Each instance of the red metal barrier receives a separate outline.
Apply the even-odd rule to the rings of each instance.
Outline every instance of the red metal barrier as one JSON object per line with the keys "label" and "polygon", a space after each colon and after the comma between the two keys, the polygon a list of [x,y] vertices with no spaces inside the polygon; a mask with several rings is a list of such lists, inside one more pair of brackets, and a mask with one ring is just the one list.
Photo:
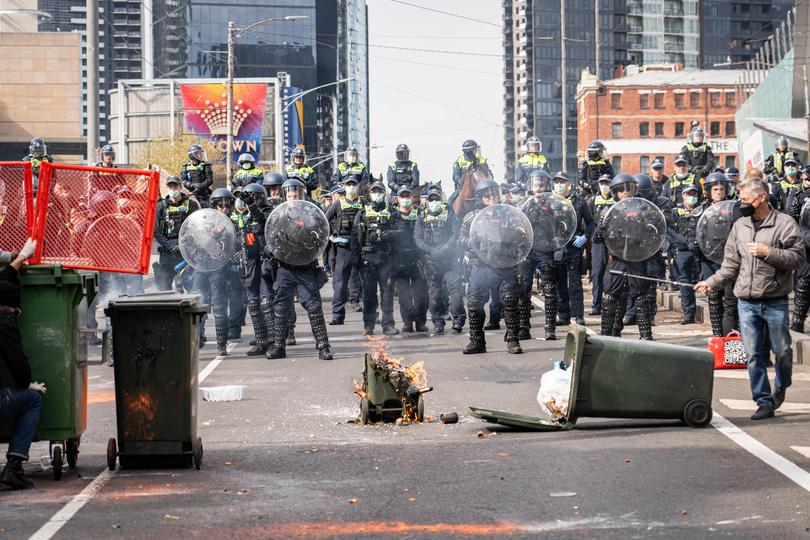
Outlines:
{"label": "red metal barrier", "polygon": [[36,205],[37,217],[33,232],[39,243],[33,263],[59,263],[68,268],[127,273],[148,273],[157,200],[159,196],[159,172],[151,171],[91,167],[42,163],[40,173]]}
{"label": "red metal barrier", "polygon": [[0,162],[0,249],[14,252],[19,250],[23,245],[28,237],[32,235],[34,224],[32,181],[32,166],[30,162]]}

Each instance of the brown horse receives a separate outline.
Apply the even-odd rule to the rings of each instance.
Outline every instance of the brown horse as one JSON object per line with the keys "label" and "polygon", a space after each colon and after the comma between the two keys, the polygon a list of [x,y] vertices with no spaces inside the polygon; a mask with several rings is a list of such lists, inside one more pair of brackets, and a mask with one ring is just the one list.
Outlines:
{"label": "brown horse", "polygon": [[451,207],[453,211],[459,219],[463,219],[464,216],[475,208],[475,189],[479,182],[493,178],[491,171],[486,163],[476,161],[466,169],[462,177],[461,185],[454,195],[454,199],[451,203]]}

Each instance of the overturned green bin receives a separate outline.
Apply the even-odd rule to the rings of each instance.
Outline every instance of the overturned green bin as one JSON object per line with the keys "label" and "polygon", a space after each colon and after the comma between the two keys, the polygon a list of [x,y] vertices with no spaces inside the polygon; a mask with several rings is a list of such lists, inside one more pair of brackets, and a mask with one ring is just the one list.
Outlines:
{"label": "overturned green bin", "polygon": [[573,325],[567,335],[564,363],[571,372],[571,382],[568,410],[565,417],[559,421],[479,408],[471,407],[471,414],[486,421],[525,429],[548,430],[572,429],[578,418],[679,419],[694,427],[708,426],[712,418],[713,356],[708,350],[655,342],[588,335],[586,327]]}
{"label": "overturned green bin", "polygon": [[197,295],[158,293],[120,297],[110,301],[105,313],[111,318],[116,402],[117,438],[109,438],[107,452],[108,467],[114,471],[117,458],[122,468],[144,468],[180,465],[200,468],[203,454],[202,441],[197,435],[198,374],[198,327],[206,309]]}
{"label": "overturned green bin", "polygon": [[[31,265],[22,267],[19,276],[21,287],[21,312],[18,320],[24,352],[30,361],[33,379],[46,384],[47,392],[44,396],[35,441],[50,441],[49,452],[55,480],[60,480],[65,460],[71,470],[77,466],[80,440],[87,426],[87,374],[88,356],[85,324],[88,304],[96,296],[98,274],[65,269],[60,265]],[[9,442],[11,430],[10,421],[0,421],[0,444]],[[0,379],[9,380],[8,373],[0,374]],[[105,352],[110,343],[105,338]]]}

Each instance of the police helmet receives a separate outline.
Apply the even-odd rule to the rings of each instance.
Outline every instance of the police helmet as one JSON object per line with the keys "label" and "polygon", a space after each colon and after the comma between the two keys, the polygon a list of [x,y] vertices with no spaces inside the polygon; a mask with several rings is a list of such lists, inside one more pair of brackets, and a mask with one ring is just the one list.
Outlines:
{"label": "police helmet", "polygon": [[526,145],[528,153],[538,154],[542,152],[542,143],[540,139],[536,136],[532,136],[527,139]]}
{"label": "police helmet", "polygon": [[652,200],[655,196],[655,191],[653,182],[650,176],[641,172],[640,174],[634,175],[634,177],[637,182],[637,193],[642,197],[648,200]]}
{"label": "police helmet", "polygon": [[104,157],[110,156],[111,158],[110,162],[115,162],[115,151],[111,145],[106,145],[101,148],[100,154],[103,162],[105,161]]}
{"label": "police helmet", "polygon": [[682,192],[682,194],[689,192],[694,192],[698,194],[699,194],[699,186],[696,184],[691,184],[683,187]]}
{"label": "police helmet", "polygon": [[636,195],[638,187],[638,181],[632,176],[622,172],[614,177],[611,182],[611,191],[614,197],[618,199],[620,193],[629,192],[632,197]]}
{"label": "police helmet", "polygon": [[245,163],[249,163],[253,166],[255,166],[255,159],[253,155],[249,153],[243,153],[238,157],[238,162],[239,166],[243,166]]}
{"label": "police helmet", "polygon": [[704,182],[704,191],[706,196],[710,196],[711,190],[715,185],[723,185],[728,193],[728,179],[724,173],[716,172],[707,176]]}
{"label": "police helmet", "polygon": [[361,178],[359,175],[353,174],[349,174],[345,179],[343,182],[344,187],[347,184],[352,183],[356,185],[359,185]]}
{"label": "police helmet", "polygon": [[539,169],[531,172],[529,179],[529,186],[534,193],[549,192],[551,189],[552,178],[545,170]]}
{"label": "police helmet", "polygon": [[233,193],[229,189],[225,188],[219,188],[214,190],[209,199],[210,207],[215,208],[221,203],[227,204],[227,208],[232,208],[235,197]]}
{"label": "police helmet", "polygon": [[561,180],[565,182],[571,183],[571,181],[569,177],[566,173],[562,171],[558,171],[552,178],[552,182],[557,180]]}
{"label": "police helmet", "polygon": [[279,187],[283,185],[285,181],[284,176],[277,172],[273,171],[268,173],[264,175],[264,179],[262,184],[264,188],[275,187]]}
{"label": "police helmet", "polygon": [[397,146],[395,152],[397,160],[401,161],[405,161],[409,160],[409,148],[406,144],[402,143]]}
{"label": "police helmet", "polygon": [[789,146],[789,142],[785,136],[780,136],[777,140],[776,144],[776,148],[781,151],[783,151],[787,150]]}
{"label": "police helmet", "polygon": [[610,184],[612,181],[612,177],[608,174],[604,174],[599,177],[597,182],[598,184],[605,183],[606,183]]}
{"label": "police helmet", "polygon": [[598,140],[594,140],[588,145],[587,150],[587,154],[589,159],[594,160],[598,160],[604,158],[604,153],[606,149],[603,143]]}
{"label": "police helmet", "polygon": [[250,183],[243,188],[241,198],[248,206],[251,206],[258,203],[263,204],[267,202],[267,191],[262,185],[255,183]]}
{"label": "police helmet", "polygon": [[375,181],[370,185],[369,189],[370,193],[372,191],[381,191],[385,193],[386,189],[383,183],[379,181]]}
{"label": "police helmet", "polygon": [[705,132],[702,127],[696,126],[691,132],[690,136],[690,140],[692,144],[702,144],[705,138]]}
{"label": "police helmet", "polygon": [[29,148],[29,153],[36,157],[40,157],[44,156],[47,152],[46,144],[42,138],[37,137],[32,139]]}
{"label": "police helmet", "polygon": [[653,169],[663,169],[664,167],[664,163],[661,159],[656,159],[652,162],[651,167]]}
{"label": "police helmet", "polygon": [[726,177],[730,179],[734,179],[739,177],[739,169],[735,167],[730,167],[725,170]]}
{"label": "police helmet", "polygon": [[289,199],[291,194],[297,194],[297,200],[303,200],[305,196],[306,192],[306,188],[304,184],[299,180],[294,178],[290,178],[285,181],[281,186],[281,190],[285,197],[285,199]]}
{"label": "police helmet", "polygon": [[298,165],[302,165],[306,158],[306,154],[303,148],[298,147],[292,150],[291,156],[294,164]]}
{"label": "police helmet", "polygon": [[484,197],[490,198],[500,202],[500,188],[496,181],[492,179],[486,179],[477,184],[474,191],[476,199],[480,202],[482,201]]}
{"label": "police helmet", "polygon": [[358,162],[359,158],[359,154],[358,150],[356,146],[352,145],[347,148],[344,153],[344,159],[346,163],[350,164],[354,164]]}
{"label": "police helmet", "polygon": [[444,195],[440,187],[436,186],[431,186],[423,193],[430,201],[431,197],[435,197],[440,200],[444,200]]}
{"label": "police helmet", "polygon": [[187,154],[190,159],[198,161],[203,161],[205,156],[204,157],[205,152],[201,145],[197,144],[190,144]]}
{"label": "police helmet", "polygon": [[479,146],[477,142],[471,139],[464,141],[462,145],[462,152],[466,159],[470,160],[475,157],[479,150]]}

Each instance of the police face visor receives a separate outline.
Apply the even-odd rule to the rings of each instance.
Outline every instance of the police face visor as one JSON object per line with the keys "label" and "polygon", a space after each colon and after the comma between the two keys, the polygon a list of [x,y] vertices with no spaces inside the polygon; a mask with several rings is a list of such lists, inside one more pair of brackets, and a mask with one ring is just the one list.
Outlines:
{"label": "police face visor", "polygon": [[355,151],[347,151],[345,154],[345,159],[347,163],[352,164],[356,163],[358,160],[358,153]]}
{"label": "police face visor", "polygon": [[480,198],[482,202],[488,202],[492,203],[493,202],[496,204],[500,202],[500,191],[496,188],[489,188],[480,193]]}
{"label": "police face visor", "polygon": [[527,144],[527,149],[529,153],[539,153],[541,150],[541,146],[539,142],[531,142]]}
{"label": "police face visor", "polygon": [[227,210],[230,211],[233,206],[233,201],[229,199],[219,199],[214,201],[213,206],[217,209]]}
{"label": "police face visor", "polygon": [[46,152],[46,146],[43,144],[33,144],[29,146],[29,151],[31,155],[38,157],[42,157]]}
{"label": "police face visor", "polygon": [[293,155],[293,161],[295,165],[303,165],[305,160],[304,156],[299,155],[295,155],[294,157]]}
{"label": "police face visor", "polygon": [[618,195],[622,195],[623,194],[628,197],[634,197],[637,193],[637,184],[633,183],[626,183],[618,185],[614,188],[614,192]]}
{"label": "police face visor", "polygon": [[407,149],[403,149],[401,150],[397,150],[396,152],[396,156],[397,160],[404,161],[408,160],[409,158],[409,150]]}

